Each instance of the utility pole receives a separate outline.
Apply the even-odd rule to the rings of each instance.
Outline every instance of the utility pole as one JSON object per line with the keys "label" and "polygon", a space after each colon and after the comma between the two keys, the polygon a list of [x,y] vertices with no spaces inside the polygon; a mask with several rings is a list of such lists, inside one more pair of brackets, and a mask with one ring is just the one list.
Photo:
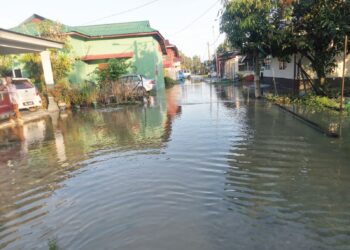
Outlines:
{"label": "utility pole", "polygon": [[207,43],[208,49],[208,65],[207,66],[209,67],[208,71],[209,69],[209,74],[211,70],[211,66],[210,59],[211,61],[210,47],[210,43],[209,42]]}
{"label": "utility pole", "polygon": [[215,64],[215,69],[217,77],[219,75],[218,68],[218,59],[216,50],[215,45],[216,41],[215,40],[215,29],[213,24],[212,28],[213,32],[213,42],[214,48],[215,52],[214,50]]}
{"label": "utility pole", "polygon": [[345,89],[345,77],[346,61],[347,52],[348,42],[348,37],[347,35],[345,36],[344,49],[343,66],[342,84],[341,94],[341,98],[340,109],[342,112],[343,108],[344,91]]}
{"label": "utility pole", "polygon": [[211,57],[210,52],[210,43],[209,42],[207,43],[208,49],[208,61],[209,61]]}

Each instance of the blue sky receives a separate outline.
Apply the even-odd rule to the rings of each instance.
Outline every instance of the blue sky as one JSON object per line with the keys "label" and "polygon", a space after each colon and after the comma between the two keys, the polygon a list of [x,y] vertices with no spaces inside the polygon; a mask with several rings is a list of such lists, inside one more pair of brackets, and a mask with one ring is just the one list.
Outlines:
{"label": "blue sky", "polygon": [[[208,55],[207,42],[212,43],[211,52],[223,39],[224,35],[219,36],[219,20],[217,20],[217,15],[221,6],[220,1],[210,0],[158,0],[147,6],[134,11],[96,21],[94,20],[118,13],[143,5],[153,0],[100,0],[96,1],[76,0],[58,0],[54,1],[42,0],[14,0],[3,3],[0,18],[0,27],[5,28],[9,28],[15,26],[27,18],[34,13],[56,20],[69,25],[79,25],[134,21],[141,20],[149,20],[152,27],[159,30],[163,36],[167,38],[176,45],[189,56],[198,55],[203,59],[207,59]],[[189,26],[195,19],[198,19],[195,23]]]}

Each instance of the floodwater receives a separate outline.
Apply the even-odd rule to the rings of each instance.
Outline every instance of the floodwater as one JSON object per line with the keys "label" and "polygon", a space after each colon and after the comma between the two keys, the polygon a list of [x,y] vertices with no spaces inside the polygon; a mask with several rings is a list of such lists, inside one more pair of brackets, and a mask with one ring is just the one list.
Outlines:
{"label": "floodwater", "polygon": [[187,83],[175,87],[152,99],[148,106],[135,106],[97,110],[85,110],[63,114],[54,114],[46,119],[7,131],[0,131],[0,249],[48,249],[48,242],[53,239],[60,249],[153,249],[191,249],[195,250],[238,249],[350,249],[350,135],[350,126],[344,126],[342,139],[329,138],[312,129],[276,107],[261,101],[248,100],[238,87],[213,86],[203,83]]}

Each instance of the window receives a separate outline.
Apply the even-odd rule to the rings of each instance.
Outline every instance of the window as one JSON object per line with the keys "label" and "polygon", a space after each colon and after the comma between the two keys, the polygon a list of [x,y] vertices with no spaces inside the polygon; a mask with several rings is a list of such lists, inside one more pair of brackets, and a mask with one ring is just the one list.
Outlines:
{"label": "window", "polygon": [[14,69],[13,71],[15,79],[16,78],[22,78],[22,74],[21,69]]}
{"label": "window", "polygon": [[267,56],[264,60],[264,69],[267,70],[271,70],[272,56]]}
{"label": "window", "polygon": [[33,88],[33,86],[29,81],[25,80],[14,80],[13,83],[16,87],[16,89],[29,89]]}
{"label": "window", "polygon": [[287,62],[285,61],[279,61],[279,69],[281,70],[285,70],[287,67]]}

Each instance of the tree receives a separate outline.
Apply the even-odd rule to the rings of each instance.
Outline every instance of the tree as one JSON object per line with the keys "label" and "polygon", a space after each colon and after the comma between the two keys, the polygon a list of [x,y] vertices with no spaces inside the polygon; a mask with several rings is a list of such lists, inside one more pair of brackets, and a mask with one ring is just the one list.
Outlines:
{"label": "tree", "polygon": [[[107,99],[111,92],[116,96],[121,92],[119,87],[118,80],[122,75],[127,73],[129,68],[130,68],[131,64],[124,59],[110,59],[107,64],[103,67],[99,67],[95,69],[94,74],[96,75],[99,86],[101,98],[104,99],[101,101],[107,102]],[[125,99],[126,95],[125,91],[122,91],[123,98]]]}
{"label": "tree", "polygon": [[[74,58],[71,57],[70,52],[71,48],[68,35],[65,32],[65,28],[62,24],[48,20],[46,20],[37,24],[36,28],[38,32],[40,37],[64,43],[64,48],[61,50],[54,49],[50,50],[50,57],[52,65],[53,75],[55,81],[57,82],[64,81],[73,67]],[[44,83],[44,79],[43,72],[40,55],[38,54],[26,54],[19,58],[20,62],[24,64],[24,69],[27,73],[30,79],[32,79],[39,90],[39,91],[44,92],[46,91],[46,86]]]}
{"label": "tree", "polygon": [[12,70],[12,60],[13,60],[11,56],[5,55],[1,55],[0,58],[0,76],[4,76],[7,72]]}
{"label": "tree", "polygon": [[223,54],[228,52],[232,52],[233,50],[233,48],[230,43],[228,39],[224,39],[226,40],[218,46],[216,50],[216,53],[219,54]]}
{"label": "tree", "polygon": [[268,0],[237,0],[233,1],[227,1],[225,4],[224,11],[221,20],[221,30],[226,33],[227,38],[232,45],[233,46],[240,49],[244,53],[250,54],[253,58],[254,63],[255,81],[255,95],[258,99],[261,95],[260,80],[260,66],[259,59],[260,55],[266,55],[270,53],[270,36],[273,29],[271,19],[271,12],[275,7],[275,2]]}
{"label": "tree", "polygon": [[191,58],[187,56],[182,52],[180,50],[180,55],[182,63],[182,65],[183,69],[187,70],[191,70],[192,66],[192,58]]}
{"label": "tree", "polygon": [[202,64],[201,60],[199,56],[196,55],[192,57],[192,66],[191,71],[196,74],[199,74],[202,68]]}
{"label": "tree", "polygon": [[310,61],[313,69],[316,73],[318,78],[315,90],[317,94],[323,94],[326,82],[326,75],[332,72],[337,65],[336,61],[336,57],[344,51],[344,36],[350,34],[349,25],[350,27],[350,4],[349,0],[320,0],[316,1],[306,0],[301,1],[294,1],[293,6],[293,19],[294,37],[293,41],[294,53],[299,53]]}

